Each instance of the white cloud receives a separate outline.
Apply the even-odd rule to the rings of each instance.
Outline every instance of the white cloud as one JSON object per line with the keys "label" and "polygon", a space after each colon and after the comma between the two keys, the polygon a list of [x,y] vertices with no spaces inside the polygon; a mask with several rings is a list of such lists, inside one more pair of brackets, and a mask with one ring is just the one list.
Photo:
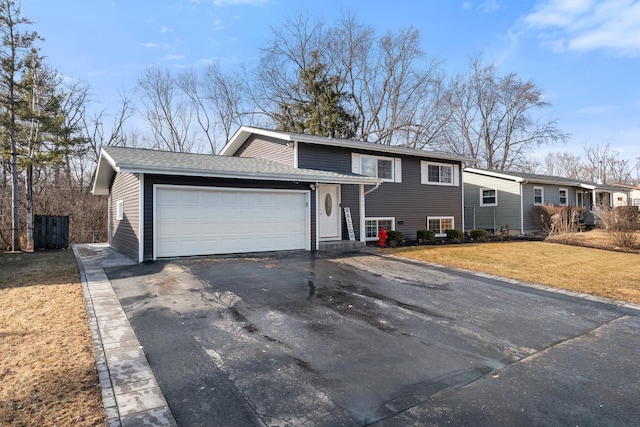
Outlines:
{"label": "white cloud", "polygon": [[213,0],[214,5],[218,6],[233,5],[242,5],[259,6],[264,4],[268,2],[270,0]]}
{"label": "white cloud", "polygon": [[501,5],[495,0],[487,0],[482,3],[478,6],[478,10],[482,13],[488,13],[493,12],[500,9]]}
{"label": "white cloud", "polygon": [[224,29],[223,23],[222,20],[218,19],[217,18],[214,22],[214,30],[219,31]]}
{"label": "white cloud", "polygon": [[467,9],[472,8],[473,5],[472,4],[470,1],[467,1],[463,3],[461,7],[463,8],[461,9]]}
{"label": "white cloud", "polygon": [[185,57],[185,55],[166,55],[161,59],[167,61],[184,59]]}
{"label": "white cloud", "polygon": [[640,0],[544,0],[535,6],[533,12],[526,16],[524,20],[530,30],[538,31],[552,49],[562,52],[567,51],[585,52],[600,49],[608,51],[620,56],[640,56]]}
{"label": "white cloud", "polygon": [[168,27],[164,26],[163,26],[160,28],[160,32],[163,33],[168,33],[166,32],[172,31],[172,29]]}
{"label": "white cloud", "polygon": [[144,43],[140,44],[144,47],[151,48],[156,48],[160,47],[160,45],[156,43],[150,42],[148,43]]}

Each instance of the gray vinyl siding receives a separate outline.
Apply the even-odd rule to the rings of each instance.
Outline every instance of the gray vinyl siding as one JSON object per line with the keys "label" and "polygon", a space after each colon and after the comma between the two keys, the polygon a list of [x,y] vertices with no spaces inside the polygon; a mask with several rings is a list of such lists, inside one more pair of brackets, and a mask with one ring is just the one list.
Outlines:
{"label": "gray vinyl siding", "polygon": [[[300,183],[254,180],[220,179],[196,177],[153,175],[145,175],[144,184],[144,203],[145,207],[144,212],[144,220],[145,224],[144,229],[144,260],[148,260],[153,259],[153,186],[156,184],[175,185],[198,186],[242,188],[271,189],[310,190],[310,183]],[[312,191],[310,195],[311,201],[311,216],[310,220],[311,230],[311,251],[316,250],[315,239],[315,232],[316,228],[315,219],[315,195]]]}
{"label": "gray vinyl siding", "polygon": [[[462,185],[454,186],[424,185],[420,183],[421,179],[420,161],[430,159],[410,156],[385,155],[378,152],[360,150],[356,151],[340,147],[331,147],[300,143],[298,149],[298,164],[300,168],[318,169],[346,173],[350,173],[352,167],[351,152],[386,157],[400,157],[402,161],[402,183],[385,182],[376,190],[365,197],[365,217],[393,217],[395,221],[395,229],[402,232],[407,240],[416,240],[416,231],[427,227],[427,217],[454,217],[454,228],[462,230]],[[359,204],[359,188],[355,185],[342,185],[342,207],[350,206],[354,225],[358,240],[360,231],[359,212],[356,208]],[[343,240],[348,238],[346,226],[343,226]],[[458,182],[462,182],[461,168]],[[445,163],[441,160],[433,159],[434,162]],[[368,186],[364,190],[372,188]]]}
{"label": "gray vinyl siding", "polygon": [[243,157],[262,158],[274,161],[295,167],[294,160],[294,150],[292,142],[288,147],[286,141],[254,134],[250,136],[238,150],[235,155],[237,157]]}
{"label": "gray vinyl siding", "polygon": [[564,188],[568,190],[568,195],[567,204],[574,207],[576,203],[576,193],[577,189],[574,187],[557,185],[553,185],[537,183],[528,183],[523,185],[524,226],[525,232],[539,231],[539,227],[537,225],[532,213],[534,205],[534,187],[541,187],[544,189],[543,198],[543,204],[560,205],[560,188]]}
{"label": "gray vinyl siding", "polygon": [[[512,231],[520,232],[521,220],[520,212],[521,208],[520,184],[514,181],[464,172],[465,203],[465,229],[470,230],[475,228],[489,230],[495,232],[506,226]],[[480,189],[496,189],[497,199],[497,206],[481,206]]]}
{"label": "gray vinyl siding", "polygon": [[[109,241],[110,245],[115,249],[137,260],[139,255],[139,236],[140,232],[139,221],[140,214],[139,211],[139,194],[140,182],[137,175],[126,173],[117,173],[111,188],[109,199],[109,228],[110,232]],[[116,213],[116,205],[118,200],[123,200],[123,209],[124,213],[123,220],[117,220]]]}

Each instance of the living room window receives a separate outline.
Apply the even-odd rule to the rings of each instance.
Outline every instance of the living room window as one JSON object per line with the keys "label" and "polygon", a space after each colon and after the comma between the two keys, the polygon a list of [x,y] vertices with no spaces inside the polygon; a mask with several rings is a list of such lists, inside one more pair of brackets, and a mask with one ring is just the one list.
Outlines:
{"label": "living room window", "polygon": [[374,241],[378,240],[379,231],[384,227],[387,231],[391,230],[395,230],[395,218],[389,217],[384,218],[380,217],[381,218],[365,218],[365,241]]}
{"label": "living room window", "polygon": [[540,205],[544,204],[544,187],[533,187],[534,199],[534,205]]}
{"label": "living room window", "polygon": [[488,188],[480,188],[480,206],[497,206],[497,190]]}
{"label": "living room window", "polygon": [[559,191],[559,204],[562,205],[567,205],[568,203],[568,189],[564,188],[560,188]]}
{"label": "living room window", "polygon": [[436,237],[442,237],[446,236],[446,231],[449,230],[454,229],[454,217],[427,217],[427,228],[435,232]]}

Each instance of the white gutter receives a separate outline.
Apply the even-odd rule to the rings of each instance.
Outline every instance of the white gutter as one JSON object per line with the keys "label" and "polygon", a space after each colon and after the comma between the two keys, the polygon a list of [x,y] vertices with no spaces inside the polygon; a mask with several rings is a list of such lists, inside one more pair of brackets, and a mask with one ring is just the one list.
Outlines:
{"label": "white gutter", "polygon": [[374,187],[366,191],[363,195],[365,196],[378,189],[381,184],[379,181],[378,183],[376,183]]}

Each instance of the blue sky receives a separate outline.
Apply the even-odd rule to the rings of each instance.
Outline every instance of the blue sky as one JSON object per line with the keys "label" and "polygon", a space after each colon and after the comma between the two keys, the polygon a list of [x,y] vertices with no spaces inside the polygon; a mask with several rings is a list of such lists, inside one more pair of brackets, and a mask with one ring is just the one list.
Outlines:
{"label": "blue sky", "polygon": [[640,155],[640,1],[622,0],[493,0],[479,1],[433,0],[358,1],[352,0],[89,0],[22,0],[22,14],[35,22],[33,29],[46,39],[40,46],[50,62],[63,75],[89,83],[97,106],[116,106],[119,91],[133,89],[137,78],[146,67],[160,64],[176,68],[203,67],[212,61],[220,61],[225,70],[245,64],[249,69],[257,64],[261,48],[269,37],[271,28],[282,25],[286,17],[301,12],[310,13],[331,23],[344,12],[354,13],[358,21],[375,27],[379,34],[410,25],[421,30],[424,51],[445,61],[444,68],[450,74],[467,71],[469,55],[481,53],[504,73],[515,72],[524,80],[531,79],[542,88],[553,107],[545,114],[557,118],[561,128],[572,135],[569,144],[544,148],[539,152],[566,151],[581,154],[583,144],[609,144],[625,159],[635,161]]}

